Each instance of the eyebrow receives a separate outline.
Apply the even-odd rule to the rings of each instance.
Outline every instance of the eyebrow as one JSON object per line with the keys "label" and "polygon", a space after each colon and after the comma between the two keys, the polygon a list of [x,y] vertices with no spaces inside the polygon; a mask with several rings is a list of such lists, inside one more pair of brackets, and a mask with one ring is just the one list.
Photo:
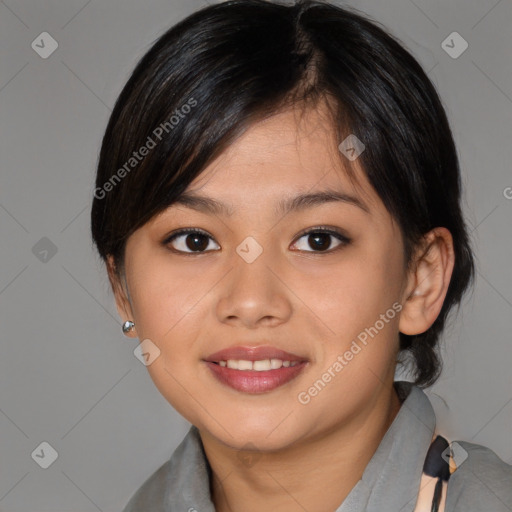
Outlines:
{"label": "eyebrow", "polygon": [[[328,203],[339,202],[350,204],[359,208],[369,214],[369,208],[358,197],[334,190],[329,189],[311,193],[299,194],[299,195],[282,199],[278,202],[274,210],[275,216],[284,216],[291,212],[295,212]],[[197,211],[231,217],[235,212],[226,204],[212,198],[195,194],[185,192],[175,200],[173,204],[178,204]]]}

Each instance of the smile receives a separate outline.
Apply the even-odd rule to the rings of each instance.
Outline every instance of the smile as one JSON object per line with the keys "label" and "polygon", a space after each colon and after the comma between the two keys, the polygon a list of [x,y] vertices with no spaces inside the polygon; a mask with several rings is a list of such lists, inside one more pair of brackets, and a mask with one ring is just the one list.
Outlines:
{"label": "smile", "polygon": [[219,361],[219,363],[208,361],[204,362],[210,369],[213,375],[217,380],[235,390],[253,394],[269,392],[289,382],[298,376],[308,364],[306,361],[298,362],[283,361],[278,359],[256,361],[238,360]]}
{"label": "smile", "polygon": [[236,360],[231,359],[227,360],[223,360],[219,361],[219,365],[225,367],[238,370],[244,370],[265,371],[278,369],[282,367],[286,367],[295,366],[299,362],[277,359],[266,359],[253,361],[245,360]]}

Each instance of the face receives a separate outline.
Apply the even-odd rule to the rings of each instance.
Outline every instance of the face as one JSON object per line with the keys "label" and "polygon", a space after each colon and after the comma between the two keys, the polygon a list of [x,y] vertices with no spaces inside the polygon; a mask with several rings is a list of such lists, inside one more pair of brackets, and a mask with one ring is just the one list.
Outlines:
{"label": "face", "polygon": [[[193,182],[186,193],[224,203],[225,210],[212,212],[197,202],[174,204],[131,235],[126,246],[125,266],[130,302],[122,314],[135,322],[137,338],[151,340],[161,353],[147,368],[155,385],[172,406],[190,422],[228,446],[241,449],[249,440],[261,449],[282,448],[302,438],[314,437],[339,426],[374,403],[384,384],[392,382],[398,346],[399,312],[406,284],[403,242],[398,227],[355,163],[359,186],[354,186],[343,169],[343,159],[325,113],[321,108],[301,116],[290,110],[253,125]],[[273,379],[259,379],[260,388],[251,387],[251,379],[238,378],[238,390],[220,379],[205,360],[218,351],[235,346],[256,347],[265,345],[299,356],[292,379],[271,389],[263,387]],[[297,196],[327,191],[338,193],[345,200],[303,201],[288,211],[279,208]],[[291,367],[272,370],[290,376]],[[176,233],[185,228],[193,233]]]}

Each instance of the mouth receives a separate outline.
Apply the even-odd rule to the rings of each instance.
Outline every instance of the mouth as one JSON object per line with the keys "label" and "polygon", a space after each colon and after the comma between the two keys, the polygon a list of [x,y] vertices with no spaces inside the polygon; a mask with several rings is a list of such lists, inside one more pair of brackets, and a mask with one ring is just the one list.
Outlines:
{"label": "mouth", "polygon": [[226,349],[210,355],[207,359],[203,360],[210,369],[214,377],[222,383],[236,390],[248,393],[262,393],[271,391],[289,382],[298,376],[308,364],[308,359],[304,357],[269,346],[249,347],[238,346]]}

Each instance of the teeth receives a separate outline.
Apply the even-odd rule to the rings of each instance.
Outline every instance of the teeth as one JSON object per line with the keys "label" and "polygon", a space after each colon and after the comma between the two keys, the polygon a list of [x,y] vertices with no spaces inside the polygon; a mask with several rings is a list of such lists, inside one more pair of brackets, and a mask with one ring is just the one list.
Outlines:
{"label": "teeth", "polygon": [[271,369],[277,369],[281,367],[283,363],[281,360],[277,359],[271,359],[270,362]]}
{"label": "teeth", "polygon": [[235,360],[219,361],[220,366],[227,367],[232,369],[243,370],[266,371],[283,367],[295,366],[298,362],[285,361],[278,359],[266,359],[252,362],[247,360]]}

